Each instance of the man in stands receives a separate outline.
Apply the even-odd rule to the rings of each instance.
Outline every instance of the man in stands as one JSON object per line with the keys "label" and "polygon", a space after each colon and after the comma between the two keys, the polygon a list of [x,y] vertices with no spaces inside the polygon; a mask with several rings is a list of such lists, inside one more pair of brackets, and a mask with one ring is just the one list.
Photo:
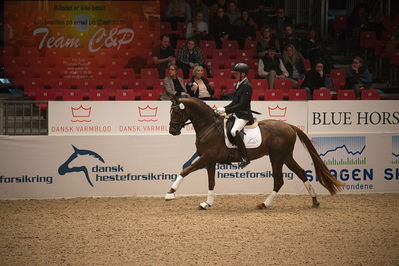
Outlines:
{"label": "man in stands", "polygon": [[153,56],[153,61],[154,65],[156,65],[158,69],[160,78],[164,78],[165,76],[165,72],[169,64],[176,64],[176,61],[174,51],[172,47],[171,48],[170,37],[165,34],[161,36],[161,44],[158,46],[154,47],[152,52]]}

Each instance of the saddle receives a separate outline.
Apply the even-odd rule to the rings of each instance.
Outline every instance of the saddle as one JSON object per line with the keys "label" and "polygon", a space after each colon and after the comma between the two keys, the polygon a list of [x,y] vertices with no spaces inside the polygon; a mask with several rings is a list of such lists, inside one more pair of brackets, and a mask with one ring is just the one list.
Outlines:
{"label": "saddle", "polygon": [[[239,132],[244,136],[244,142],[246,147],[249,148],[255,148],[259,146],[261,142],[261,137],[260,130],[258,126],[258,123],[256,119],[252,119],[254,120],[248,121],[247,125]],[[235,117],[231,115],[226,119],[224,120],[225,124],[225,129],[226,145],[228,148],[232,148],[237,145],[236,144],[234,138],[231,134],[231,130],[234,125],[235,120],[236,118]]]}

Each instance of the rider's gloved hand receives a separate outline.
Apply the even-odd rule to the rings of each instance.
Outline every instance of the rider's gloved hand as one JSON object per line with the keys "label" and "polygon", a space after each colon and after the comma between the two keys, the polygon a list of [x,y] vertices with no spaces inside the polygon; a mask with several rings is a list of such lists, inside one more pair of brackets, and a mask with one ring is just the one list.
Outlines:
{"label": "rider's gloved hand", "polygon": [[224,114],[225,112],[225,108],[224,107],[220,107],[216,109],[216,112],[220,115]]}

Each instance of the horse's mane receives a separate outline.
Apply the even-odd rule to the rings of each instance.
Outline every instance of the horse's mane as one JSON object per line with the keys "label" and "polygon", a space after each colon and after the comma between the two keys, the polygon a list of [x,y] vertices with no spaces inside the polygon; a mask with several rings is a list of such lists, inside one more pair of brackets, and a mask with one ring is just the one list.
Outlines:
{"label": "horse's mane", "polygon": [[187,104],[188,106],[195,107],[190,109],[199,109],[199,110],[201,113],[201,115],[205,115],[207,114],[214,117],[221,118],[220,116],[215,113],[214,109],[213,109],[207,104],[202,100],[194,97],[191,97],[187,98],[181,98],[178,100],[184,104]]}

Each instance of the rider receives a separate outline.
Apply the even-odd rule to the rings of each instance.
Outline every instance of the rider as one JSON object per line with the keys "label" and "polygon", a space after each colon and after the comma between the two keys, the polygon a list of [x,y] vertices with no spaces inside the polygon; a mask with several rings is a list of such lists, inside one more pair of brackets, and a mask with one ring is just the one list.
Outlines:
{"label": "rider", "polygon": [[242,158],[240,165],[243,168],[250,163],[247,153],[246,148],[243,141],[243,136],[240,132],[244,127],[248,121],[253,121],[253,115],[252,117],[251,107],[252,87],[248,80],[247,76],[249,69],[247,64],[243,63],[237,63],[234,67],[232,71],[234,74],[236,80],[238,80],[232,102],[225,107],[221,107],[217,109],[217,113],[222,114],[226,113],[228,114],[232,113],[235,117],[235,121],[231,131],[232,136],[233,136],[237,146]]}

